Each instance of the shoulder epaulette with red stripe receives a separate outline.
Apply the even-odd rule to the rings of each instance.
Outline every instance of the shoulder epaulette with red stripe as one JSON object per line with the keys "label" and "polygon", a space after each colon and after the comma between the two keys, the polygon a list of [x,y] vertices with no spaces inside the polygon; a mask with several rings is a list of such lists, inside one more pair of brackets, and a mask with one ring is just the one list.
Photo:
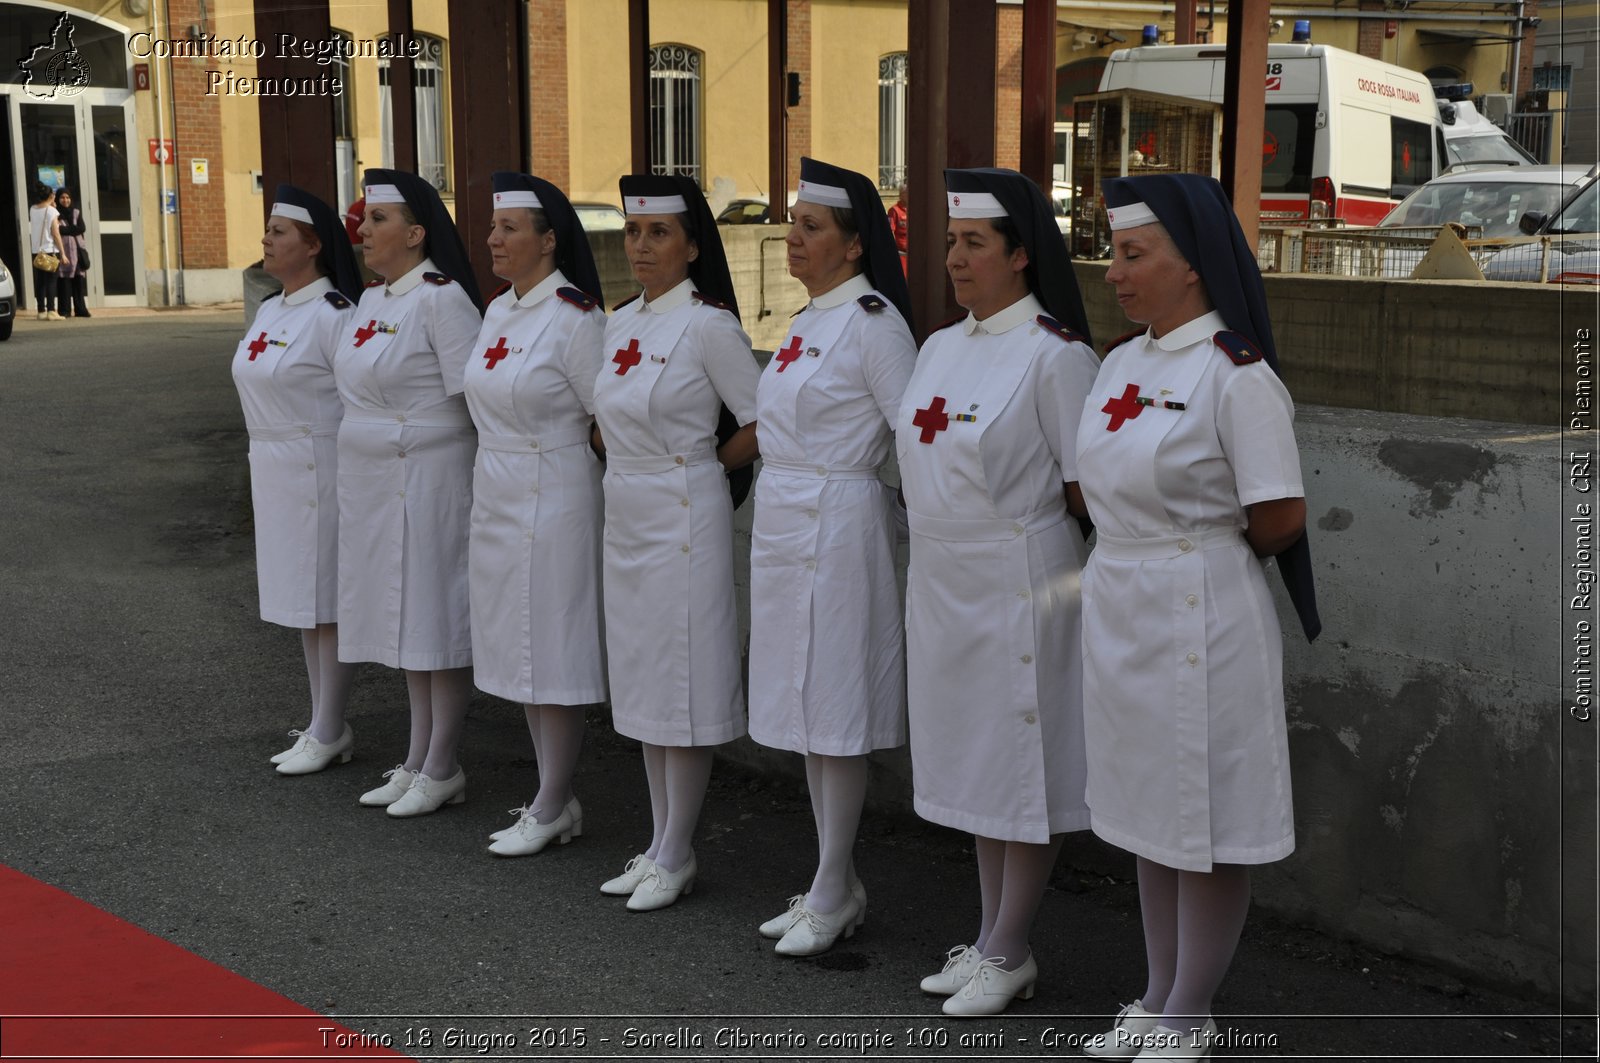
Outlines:
{"label": "shoulder epaulette with red stripe", "polygon": [[1079,342],[1088,345],[1087,338],[1062,324],[1054,318],[1044,314],[1039,314],[1036,318],[1037,323],[1050,332],[1068,342]]}
{"label": "shoulder epaulette with red stripe", "polygon": [[594,298],[578,288],[570,286],[564,286],[557,289],[556,295],[563,300],[577,307],[586,312],[595,309],[597,302]]}
{"label": "shoulder epaulette with red stripe", "polygon": [[333,290],[325,293],[324,298],[337,309],[342,310],[347,309],[352,305],[348,298],[343,295],[339,290]]}
{"label": "shoulder epaulette with red stripe", "polygon": [[694,299],[714,308],[732,312],[733,308],[728,304],[702,292],[696,291],[692,293]]}
{"label": "shoulder epaulette with red stripe", "polygon": [[1248,365],[1263,359],[1263,354],[1242,334],[1228,329],[1214,333],[1213,342],[1226,353],[1235,365]]}
{"label": "shoulder epaulette with red stripe", "polygon": [[1126,333],[1108,342],[1103,350],[1108,354],[1115,348],[1139,335],[1143,334],[1146,330],[1145,326]]}
{"label": "shoulder epaulette with red stripe", "polygon": [[497,298],[512,288],[512,282],[507,281],[489,295],[486,302],[490,302]]}
{"label": "shoulder epaulette with red stripe", "polygon": [[965,320],[968,315],[967,313],[962,313],[943,322],[932,329],[929,334],[931,336],[932,334],[959,323]]}
{"label": "shoulder epaulette with red stripe", "polygon": [[364,286],[369,289],[371,288],[383,286],[386,282],[381,278],[370,281]]}
{"label": "shoulder epaulette with red stripe", "polygon": [[883,297],[874,292],[858,297],[857,302],[861,307],[870,312],[878,312],[884,309],[888,304]]}
{"label": "shoulder epaulette with red stripe", "polygon": [[617,303],[611,308],[613,312],[620,309],[638,299],[642,292],[633,295]]}
{"label": "shoulder epaulette with red stripe", "polygon": [[448,285],[454,283],[450,277],[440,272],[428,271],[423,274],[423,278],[430,283],[441,286]]}

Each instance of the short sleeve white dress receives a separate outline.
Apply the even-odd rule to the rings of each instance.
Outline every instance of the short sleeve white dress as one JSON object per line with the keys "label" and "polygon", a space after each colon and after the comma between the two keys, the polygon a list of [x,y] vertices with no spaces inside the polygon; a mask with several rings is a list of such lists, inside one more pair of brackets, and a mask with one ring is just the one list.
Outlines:
{"label": "short sleeve white dress", "polygon": [[348,322],[351,326],[335,358],[335,373],[345,410],[338,437],[340,661],[373,661],[408,670],[432,671],[468,666],[472,662],[467,570],[468,534],[476,437],[462,392],[465,366],[473,355],[481,317],[464,291],[427,260],[394,282],[369,286]]}
{"label": "short sleeve white dress", "polygon": [[893,494],[877,477],[892,442],[891,429],[916,360],[916,347],[902,315],[861,275],[816,298],[796,317],[784,343],[763,371],[756,395],[762,470],[756,489],[751,564],[750,736],[763,745],[805,753],[851,757],[906,742],[901,601],[895,573]]}
{"label": "short sleeve white dress", "polygon": [[971,316],[928,337],[899,411],[896,439],[911,534],[906,615],[907,680],[915,810],[927,820],[997,840],[1045,843],[1051,835],[1086,828],[1078,577],[1085,551],[1082,534],[1066,514],[1063,483],[1076,479],[1073,439],[1098,364],[1092,351],[1047,316],[1031,294],[980,323]]}
{"label": "short sleeve white dress", "polygon": [[509,289],[490,302],[465,373],[465,395],[478,431],[469,557],[474,678],[478,689],[524,704],[584,705],[606,700],[606,687],[601,610],[601,465],[590,446],[594,384],[601,357],[604,314],[558,270],[519,298]]}
{"label": "short sleeve white dress", "polygon": [[1303,495],[1289,394],[1264,360],[1238,364],[1213,338],[1228,326],[1212,312],[1154,339],[1147,331],[1113,348],[1083,409],[1078,435],[1079,481],[1097,530],[1097,543],[1084,574],[1084,726],[1089,749],[1088,797],[1094,833],[1121,848],[1179,870],[1209,871],[1214,863],[1263,863],[1286,857],[1295,846],[1282,680],[1282,638],[1263,568],[1242,536],[1248,504]]}
{"label": "short sleeve white dress", "polygon": [[724,743],[746,732],[733,578],[732,506],[724,473],[715,453],[715,431],[721,405],[727,405],[742,426],[753,420],[759,368],[736,316],[698,296],[687,279],[651,303],[641,296],[619,307],[608,319],[595,391],[596,416],[606,444],[604,560],[604,607],[613,722],[618,732],[641,741],[664,746],[702,746]]}

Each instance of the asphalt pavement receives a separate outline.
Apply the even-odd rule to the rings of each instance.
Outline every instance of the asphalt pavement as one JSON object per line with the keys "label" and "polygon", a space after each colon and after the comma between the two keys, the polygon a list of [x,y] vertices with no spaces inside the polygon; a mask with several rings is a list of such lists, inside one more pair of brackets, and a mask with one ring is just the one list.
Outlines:
{"label": "asphalt pavement", "polygon": [[[245,433],[228,366],[244,322],[239,310],[111,315],[58,323],[23,319],[0,349],[0,693],[6,768],[0,776],[0,860],[376,1038],[384,1036],[419,1058],[967,1058],[1068,1056],[1142,988],[1143,958],[1134,885],[1074,867],[1070,842],[1037,921],[1038,996],[993,1021],[949,1023],[916,984],[976,928],[977,888],[969,837],[869,808],[857,861],[869,894],[868,920],[856,937],[816,960],[784,960],[753,929],[808,882],[815,849],[810,811],[799,774],[753,776],[719,764],[696,841],[701,876],[693,895],[661,913],[634,914],[596,889],[648,840],[648,800],[636,745],[611,733],[604,713],[594,712],[577,784],[587,814],[584,837],[531,858],[500,860],[484,851],[487,839],[536,788],[533,759],[519,707],[475,695],[461,758],[470,779],[468,802],[416,820],[395,820],[355,802],[402,755],[408,724],[400,674],[364,665],[351,701],[355,761],[314,776],[280,778],[266,760],[308,716],[299,636],[257,618]],[[1255,912],[1216,1009],[1235,1058],[1594,1058],[1594,1021],[1563,1016],[1557,1002],[1502,994],[1465,978],[1340,942]]]}

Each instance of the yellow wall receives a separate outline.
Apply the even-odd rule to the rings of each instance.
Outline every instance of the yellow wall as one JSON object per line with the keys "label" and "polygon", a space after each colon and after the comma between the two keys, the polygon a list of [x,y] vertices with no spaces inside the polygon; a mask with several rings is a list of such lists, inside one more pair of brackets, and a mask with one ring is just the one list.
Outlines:
{"label": "yellow wall", "polygon": [[631,170],[628,64],[628,5],[626,0],[581,0],[567,4],[570,181],[571,200],[620,203],[617,180]]}
{"label": "yellow wall", "polygon": [[[767,42],[765,5],[747,0],[655,0],[650,9],[650,44],[680,44],[701,50],[703,188],[714,197],[720,187],[726,198],[763,192],[767,147],[766,92]],[[568,41],[569,141],[572,199],[620,203],[617,180],[632,169],[627,54],[628,5],[625,0],[587,0],[568,4]]]}
{"label": "yellow wall", "polygon": [[887,53],[907,50],[907,9],[903,0],[820,0],[812,6],[811,76],[805,87],[812,99],[811,155],[877,179],[878,161],[878,60]]}

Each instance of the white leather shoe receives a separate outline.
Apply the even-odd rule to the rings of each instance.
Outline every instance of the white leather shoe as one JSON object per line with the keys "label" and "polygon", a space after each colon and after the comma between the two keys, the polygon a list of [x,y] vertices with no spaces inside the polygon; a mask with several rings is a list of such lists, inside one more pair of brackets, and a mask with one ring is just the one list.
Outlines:
{"label": "white leather shoe", "polygon": [[[524,817],[532,817],[532,804],[507,811],[518,818],[511,826],[492,832],[489,840],[496,841],[509,836],[518,830]],[[583,809],[575,796],[567,803],[566,810],[573,818],[572,837],[582,837]]]}
{"label": "white leather shoe", "polygon": [[762,937],[775,940],[783,938],[803,916],[805,894],[790,896],[787,902],[788,906],[785,912],[760,924],[758,931]]}
{"label": "white leather shoe", "polygon": [[[805,894],[789,897],[788,907],[784,913],[761,924],[757,931],[764,937],[775,940],[780,939],[800,920],[800,910],[804,902]],[[864,924],[867,898],[864,884],[852,873],[849,888],[851,894],[858,906],[854,927],[856,930]]]}
{"label": "white leather shoe", "polygon": [[1084,1054],[1094,1058],[1119,1060],[1136,1058],[1144,1046],[1144,1037],[1156,1027],[1161,1017],[1158,1013],[1150,1012],[1143,1008],[1141,1000],[1137,999],[1130,1004],[1123,1006],[1117,1015],[1113,1028],[1109,1031],[1096,1035],[1085,1042],[1082,1048]]}
{"label": "white leather shoe", "polygon": [[454,776],[445,780],[434,780],[420,772],[416,774],[406,792],[386,808],[391,817],[403,818],[429,814],[446,804],[458,804],[464,801],[466,796],[466,780],[463,768],[459,768]]}
{"label": "white leather shoe", "polygon": [[629,860],[622,874],[606,881],[599,888],[603,894],[614,896],[631,896],[643,880],[654,868],[654,862],[643,854],[638,854]]}
{"label": "white leather shoe", "polygon": [[276,772],[285,775],[301,775],[319,772],[335,763],[342,764],[351,761],[353,748],[353,731],[347,723],[339,739],[332,743],[324,744],[307,735],[303,737],[302,744],[287,758],[277,765]]}
{"label": "white leather shoe", "polygon": [[830,949],[841,936],[848,939],[859,925],[860,903],[853,893],[848,896],[840,909],[832,913],[818,913],[801,904],[799,918],[778,942],[775,949],[778,954],[788,956],[808,956],[817,955]]}
{"label": "white leather shoe", "polygon": [[1001,1014],[1013,999],[1032,999],[1038,972],[1037,966],[1031,954],[1022,966],[1013,971],[1002,970],[1000,965],[1005,962],[1003,956],[981,959],[972,977],[960,991],[946,999],[942,1007],[943,1014],[952,1017],[979,1017]]}
{"label": "white leather shoe", "polygon": [[371,807],[382,807],[396,802],[409,788],[417,774],[406,770],[404,765],[400,764],[384,773],[385,784],[361,794],[359,801],[361,805]]}
{"label": "white leather shoe", "polygon": [[1217,1035],[1217,1028],[1213,1019],[1208,1017],[1204,1026],[1198,1033],[1192,1035],[1188,1030],[1180,1031],[1164,1025],[1158,1024],[1146,1035],[1143,1048],[1134,1060],[1184,1060],[1210,1058]]}
{"label": "white leather shoe", "polygon": [[695,854],[691,851],[690,856],[682,868],[675,872],[671,872],[652,862],[651,869],[635,889],[627,902],[627,908],[631,911],[652,911],[669,906],[682,896],[692,893],[697,870]]}
{"label": "white leather shoe", "polygon": [[288,733],[295,738],[295,742],[289,747],[272,756],[269,762],[275,765],[282,763],[302,748],[309,736],[307,731],[292,729]]}
{"label": "white leather shoe", "polygon": [[488,847],[491,853],[508,857],[535,854],[543,849],[553,840],[562,845],[567,844],[573,836],[573,822],[569,805],[550,824],[540,824],[531,814],[520,819],[515,829],[509,834],[500,838]]}
{"label": "white leather shoe", "polygon": [[972,976],[983,957],[977,949],[968,945],[957,945],[949,951],[946,963],[940,973],[923,978],[919,986],[923,992],[932,995],[950,996],[963,988]]}

